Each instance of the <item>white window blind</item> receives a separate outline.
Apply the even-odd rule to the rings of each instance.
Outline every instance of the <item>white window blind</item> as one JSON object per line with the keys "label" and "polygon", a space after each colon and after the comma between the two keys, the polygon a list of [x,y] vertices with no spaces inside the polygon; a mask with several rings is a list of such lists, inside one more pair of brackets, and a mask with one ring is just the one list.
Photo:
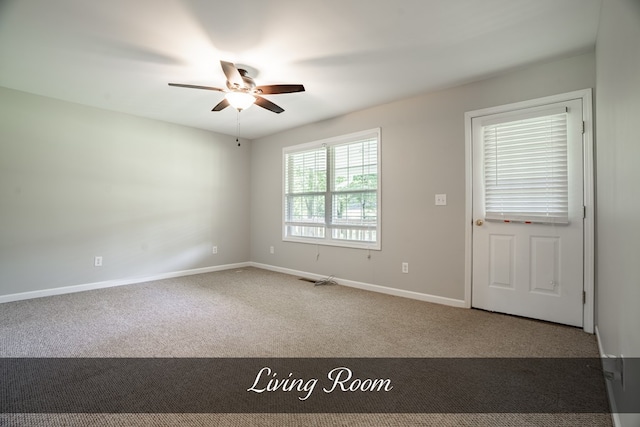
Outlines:
{"label": "white window blind", "polygon": [[565,107],[542,113],[538,112],[535,116],[485,125],[482,129],[484,150],[485,218],[499,220],[527,221],[546,223],[568,223],[568,181],[567,158],[567,116]]}
{"label": "white window blind", "polygon": [[379,147],[380,133],[379,129],[366,131],[284,149],[284,209],[283,236],[284,240],[297,241],[352,247],[380,248],[380,227],[379,202],[380,198]]}
{"label": "white window blind", "polygon": [[287,235],[312,238],[325,238],[325,201],[327,185],[327,150],[322,147],[291,153],[285,154],[285,223],[287,227]]}

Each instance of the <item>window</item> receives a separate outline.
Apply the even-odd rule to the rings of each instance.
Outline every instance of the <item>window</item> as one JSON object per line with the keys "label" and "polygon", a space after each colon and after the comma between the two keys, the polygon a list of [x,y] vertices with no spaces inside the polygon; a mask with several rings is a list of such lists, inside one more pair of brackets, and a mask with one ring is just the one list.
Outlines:
{"label": "window", "polygon": [[380,194],[380,128],[291,147],[286,147],[283,151],[284,211],[283,228],[283,240],[290,241],[374,249],[380,249],[380,212],[379,208]]}
{"label": "window", "polygon": [[485,123],[481,130],[484,143],[484,163],[485,215],[487,219],[525,221],[545,223],[568,223],[568,178],[567,155],[567,107],[558,107],[507,119],[498,119],[493,123]]}

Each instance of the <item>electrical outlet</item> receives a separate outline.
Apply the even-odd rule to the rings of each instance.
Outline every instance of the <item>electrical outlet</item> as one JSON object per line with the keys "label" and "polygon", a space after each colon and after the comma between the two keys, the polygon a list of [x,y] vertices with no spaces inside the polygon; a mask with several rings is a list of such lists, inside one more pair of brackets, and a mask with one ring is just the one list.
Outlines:
{"label": "electrical outlet", "polygon": [[94,266],[97,267],[101,267],[103,264],[103,260],[102,256],[95,256],[94,261]]}
{"label": "electrical outlet", "polygon": [[218,248],[217,246],[213,246],[212,249],[212,254],[218,254]]}
{"label": "electrical outlet", "polygon": [[408,262],[403,262],[402,265],[402,273],[406,274],[409,273],[409,266]]}
{"label": "electrical outlet", "polygon": [[436,194],[435,197],[435,205],[442,206],[443,206],[447,204],[446,194]]}
{"label": "electrical outlet", "polygon": [[604,376],[606,380],[613,381],[619,381],[624,387],[624,382],[623,378],[624,372],[624,360],[622,356],[618,357],[611,354],[607,354],[603,355],[602,362],[602,367]]}
{"label": "electrical outlet", "polygon": [[274,254],[275,252],[274,246],[270,246],[269,250],[270,252],[270,254]]}

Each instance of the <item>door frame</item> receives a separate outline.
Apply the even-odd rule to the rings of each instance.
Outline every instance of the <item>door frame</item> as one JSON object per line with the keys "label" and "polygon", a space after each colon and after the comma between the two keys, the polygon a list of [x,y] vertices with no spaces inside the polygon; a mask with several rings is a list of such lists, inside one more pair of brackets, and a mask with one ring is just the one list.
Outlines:
{"label": "door frame", "polygon": [[465,113],[465,247],[465,281],[464,302],[465,308],[471,308],[472,300],[472,276],[473,272],[472,263],[473,223],[472,209],[473,169],[473,158],[472,119],[477,117],[576,99],[582,99],[584,128],[583,139],[583,183],[585,214],[584,223],[584,245],[583,249],[584,263],[584,282],[585,302],[583,306],[583,330],[588,333],[594,333],[594,312],[595,308],[594,299],[595,295],[594,282],[594,217],[595,213],[594,194],[594,152],[592,88],[576,91],[499,106],[470,111]]}

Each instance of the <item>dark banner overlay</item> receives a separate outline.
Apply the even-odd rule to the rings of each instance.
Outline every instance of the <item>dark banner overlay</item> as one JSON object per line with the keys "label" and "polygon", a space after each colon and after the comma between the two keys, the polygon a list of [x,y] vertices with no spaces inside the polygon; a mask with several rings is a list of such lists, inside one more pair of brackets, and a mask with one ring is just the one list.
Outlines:
{"label": "dark banner overlay", "polygon": [[[601,360],[597,358],[1,358],[0,363],[0,412],[5,413],[609,413]],[[635,407],[617,408],[617,412],[640,412],[640,404],[634,403]],[[637,365],[638,359],[629,359]]]}

